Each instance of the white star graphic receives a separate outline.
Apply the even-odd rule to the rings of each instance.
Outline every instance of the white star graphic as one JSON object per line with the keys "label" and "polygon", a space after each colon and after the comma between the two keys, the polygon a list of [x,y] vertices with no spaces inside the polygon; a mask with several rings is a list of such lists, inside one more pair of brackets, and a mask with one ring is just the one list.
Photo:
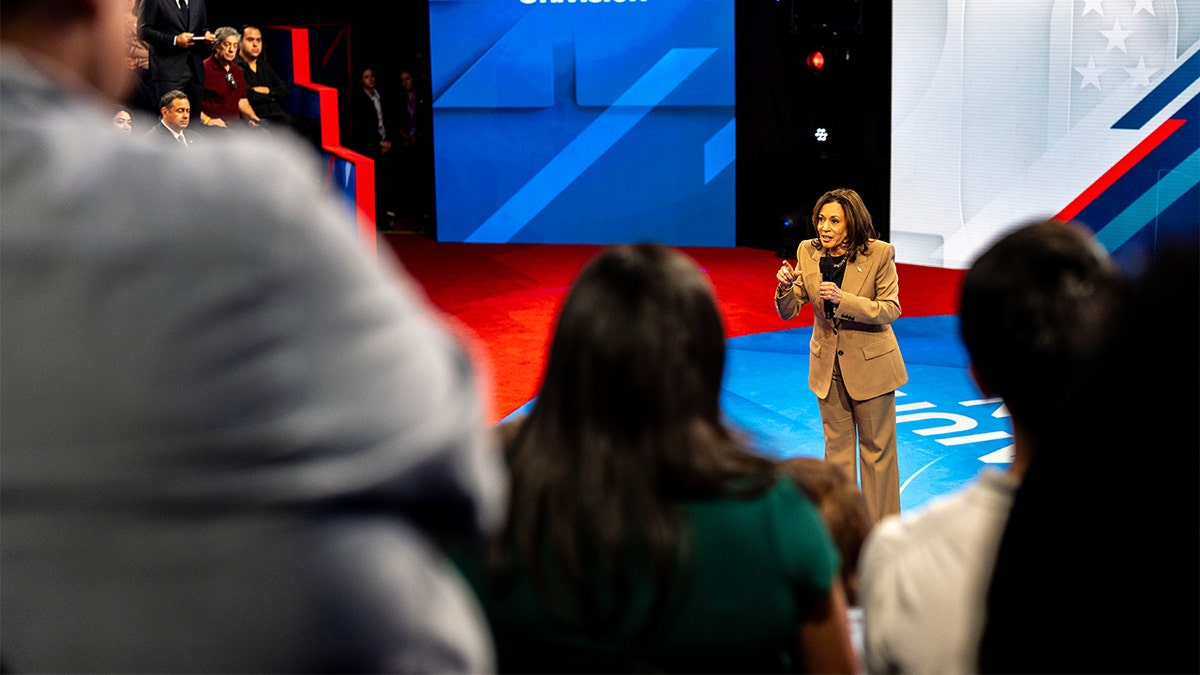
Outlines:
{"label": "white star graphic", "polygon": [[1108,31],[1100,31],[1108,40],[1108,44],[1106,48],[1106,52],[1110,50],[1115,46],[1120,48],[1122,52],[1128,53],[1125,43],[1125,40],[1133,31],[1122,30],[1120,25],[1119,18],[1114,20],[1114,25],[1112,29]]}
{"label": "white star graphic", "polygon": [[1086,16],[1090,11],[1094,11],[1103,17],[1103,12],[1101,4],[1101,0],[1084,0],[1085,5],[1081,16]]}
{"label": "white star graphic", "polygon": [[1148,88],[1150,85],[1150,76],[1159,70],[1156,68],[1147,68],[1144,62],[1144,57],[1139,57],[1139,62],[1137,68],[1124,68],[1136,84]]}
{"label": "white star graphic", "polygon": [[1096,67],[1093,57],[1089,56],[1088,65],[1084,68],[1076,67],[1074,68],[1083,78],[1079,89],[1085,88],[1088,84],[1092,84],[1099,90],[1101,90],[1099,76],[1107,69]]}
{"label": "white star graphic", "polygon": [[1153,0],[1135,0],[1136,4],[1132,14],[1136,14],[1140,10],[1144,10],[1152,16],[1157,16],[1153,8]]}

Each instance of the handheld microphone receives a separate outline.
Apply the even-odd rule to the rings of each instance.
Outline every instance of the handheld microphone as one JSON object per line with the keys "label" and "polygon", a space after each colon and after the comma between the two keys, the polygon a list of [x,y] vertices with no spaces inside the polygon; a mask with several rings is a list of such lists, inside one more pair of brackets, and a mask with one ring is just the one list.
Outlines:
{"label": "handheld microphone", "polygon": [[[823,282],[833,281],[834,268],[834,264],[831,258],[827,256],[822,256],[819,260],[819,265],[821,276]],[[834,312],[833,303],[828,300],[824,300],[824,311],[826,319],[832,321],[834,317]]]}

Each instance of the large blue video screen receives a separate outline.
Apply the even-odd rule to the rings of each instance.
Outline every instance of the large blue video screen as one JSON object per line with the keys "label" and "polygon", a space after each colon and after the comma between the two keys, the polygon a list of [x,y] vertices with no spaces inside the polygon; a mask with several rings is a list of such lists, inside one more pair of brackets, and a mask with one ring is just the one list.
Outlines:
{"label": "large blue video screen", "polygon": [[438,240],[459,242],[612,244],[650,241],[679,246],[735,246],[735,145],[734,0],[433,0],[429,1]]}

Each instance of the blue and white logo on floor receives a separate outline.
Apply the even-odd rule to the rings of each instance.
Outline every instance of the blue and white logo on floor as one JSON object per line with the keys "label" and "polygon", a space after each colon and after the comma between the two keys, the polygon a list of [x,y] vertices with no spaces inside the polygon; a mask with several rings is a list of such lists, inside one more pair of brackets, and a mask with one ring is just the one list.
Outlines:
{"label": "blue and white logo on floor", "polygon": [[[941,494],[956,490],[973,481],[984,467],[1007,468],[1012,459],[1012,426],[1006,410],[999,399],[984,399],[969,377],[967,353],[960,343],[956,316],[902,318],[893,325],[909,375],[909,382],[897,392],[897,427],[902,510],[913,508]],[[722,405],[733,424],[752,436],[764,451],[777,457],[824,456],[823,432],[815,395],[807,387],[811,327],[744,336],[730,339]]]}
{"label": "blue and white logo on floor", "polygon": [[[897,428],[902,510],[914,508],[937,496],[958,490],[975,479],[985,466],[1004,471],[1012,461],[1012,430],[1007,411],[1000,400],[983,398],[969,376],[967,356],[959,338],[957,316],[900,318],[893,326],[909,373],[909,382],[897,392]],[[823,457],[824,451],[823,431],[816,398],[807,385],[811,327],[740,336],[727,341],[728,353],[721,405],[730,422],[753,439],[764,453],[781,458],[797,456]],[[532,400],[505,418],[509,420],[529,411]]]}

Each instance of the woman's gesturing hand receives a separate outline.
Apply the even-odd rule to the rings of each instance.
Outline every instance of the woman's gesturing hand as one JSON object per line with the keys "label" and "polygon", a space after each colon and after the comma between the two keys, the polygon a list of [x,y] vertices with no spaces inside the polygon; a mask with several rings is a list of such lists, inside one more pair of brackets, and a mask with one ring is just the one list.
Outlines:
{"label": "woman's gesturing hand", "polygon": [[789,262],[784,260],[780,268],[777,273],[777,278],[779,285],[782,290],[790,290],[798,274],[797,270],[791,266]]}

